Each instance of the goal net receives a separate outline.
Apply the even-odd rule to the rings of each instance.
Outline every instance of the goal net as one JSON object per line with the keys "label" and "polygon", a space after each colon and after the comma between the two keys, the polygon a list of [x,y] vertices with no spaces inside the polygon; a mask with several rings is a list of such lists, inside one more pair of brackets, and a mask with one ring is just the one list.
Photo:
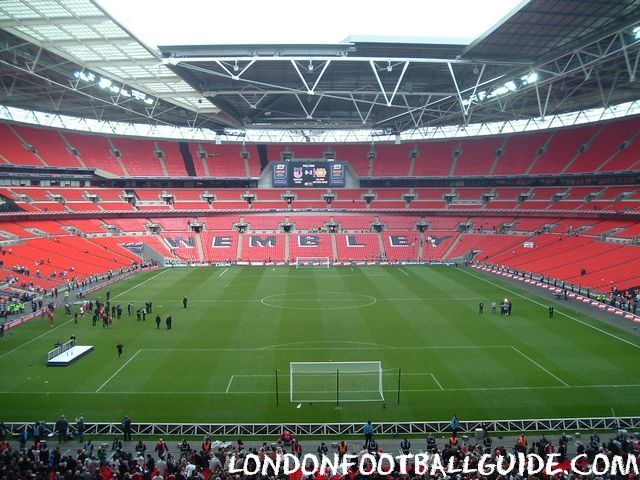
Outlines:
{"label": "goal net", "polygon": [[351,402],[380,401],[384,400],[381,362],[377,361],[370,362],[290,362],[290,396],[291,402]]}
{"label": "goal net", "polygon": [[309,267],[314,268],[330,268],[330,261],[329,257],[296,257],[296,268],[305,268]]}

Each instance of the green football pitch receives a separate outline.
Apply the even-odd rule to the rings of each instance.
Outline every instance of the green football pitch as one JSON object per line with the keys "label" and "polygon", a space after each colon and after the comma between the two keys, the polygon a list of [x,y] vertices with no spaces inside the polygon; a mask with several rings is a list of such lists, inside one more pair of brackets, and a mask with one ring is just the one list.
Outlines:
{"label": "green football pitch", "polygon": [[[111,287],[112,302],[142,307],[146,301],[153,301],[153,313],[143,322],[126,313],[110,327],[92,326],[90,316],[74,325],[59,308],[53,328],[45,320],[35,319],[0,338],[2,416],[4,421],[52,420],[63,414],[71,418],[82,413],[88,422],[117,422],[126,414],[135,422],[236,423],[275,423],[449,420],[454,413],[464,420],[620,416],[637,415],[640,395],[639,338],[569,308],[570,304],[539,297],[476,271],[451,267],[388,267],[310,269],[238,267],[157,270],[146,272]],[[324,403],[314,400],[342,398],[379,392],[376,374],[366,381],[349,377],[302,386],[305,401],[290,401],[289,362],[381,362],[383,401]],[[46,352],[75,334],[79,345],[93,345],[95,350],[68,367],[46,367]],[[514,306],[511,317],[491,312],[490,303],[508,297]],[[556,304],[555,318],[548,318],[547,304]],[[174,327],[167,331],[164,320],[171,313]],[[157,311],[164,319],[157,331],[154,318]],[[124,344],[124,355],[118,359],[116,344]],[[478,314],[478,302],[485,302],[484,315]],[[182,297],[189,298],[188,308],[183,310]],[[276,405],[276,370],[279,401]]]}

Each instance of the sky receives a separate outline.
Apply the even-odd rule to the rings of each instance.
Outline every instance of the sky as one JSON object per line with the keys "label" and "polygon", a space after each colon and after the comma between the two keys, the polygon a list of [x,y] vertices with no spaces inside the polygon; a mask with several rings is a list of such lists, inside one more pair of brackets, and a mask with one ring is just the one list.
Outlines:
{"label": "sky", "polygon": [[523,1],[521,0],[399,0],[383,2],[379,0],[320,0],[304,2],[297,0],[98,0],[100,5],[131,32],[150,47],[161,45],[214,44],[256,44],[279,43],[297,44],[304,43],[319,44],[338,43],[352,36],[396,37],[435,40],[453,39],[458,43],[469,43],[487,30]]}

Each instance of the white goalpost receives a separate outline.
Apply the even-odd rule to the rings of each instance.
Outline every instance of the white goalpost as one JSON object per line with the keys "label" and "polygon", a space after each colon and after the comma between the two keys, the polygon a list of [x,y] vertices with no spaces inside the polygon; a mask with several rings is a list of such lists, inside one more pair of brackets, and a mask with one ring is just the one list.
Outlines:
{"label": "white goalpost", "polygon": [[364,362],[290,362],[290,402],[353,402],[384,401],[383,385],[382,381],[383,373],[381,362],[377,361],[368,361]]}
{"label": "white goalpost", "polygon": [[330,268],[330,257],[296,257],[296,263],[295,261],[296,268],[304,268],[308,267],[313,268]]}

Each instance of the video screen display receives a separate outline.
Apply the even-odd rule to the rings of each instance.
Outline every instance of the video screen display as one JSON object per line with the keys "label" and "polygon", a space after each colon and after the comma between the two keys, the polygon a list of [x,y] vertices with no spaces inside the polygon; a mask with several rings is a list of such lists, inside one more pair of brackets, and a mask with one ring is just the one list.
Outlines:
{"label": "video screen display", "polygon": [[290,162],[274,162],[273,167],[273,187],[345,187],[346,167],[344,162],[306,162],[302,163]]}

